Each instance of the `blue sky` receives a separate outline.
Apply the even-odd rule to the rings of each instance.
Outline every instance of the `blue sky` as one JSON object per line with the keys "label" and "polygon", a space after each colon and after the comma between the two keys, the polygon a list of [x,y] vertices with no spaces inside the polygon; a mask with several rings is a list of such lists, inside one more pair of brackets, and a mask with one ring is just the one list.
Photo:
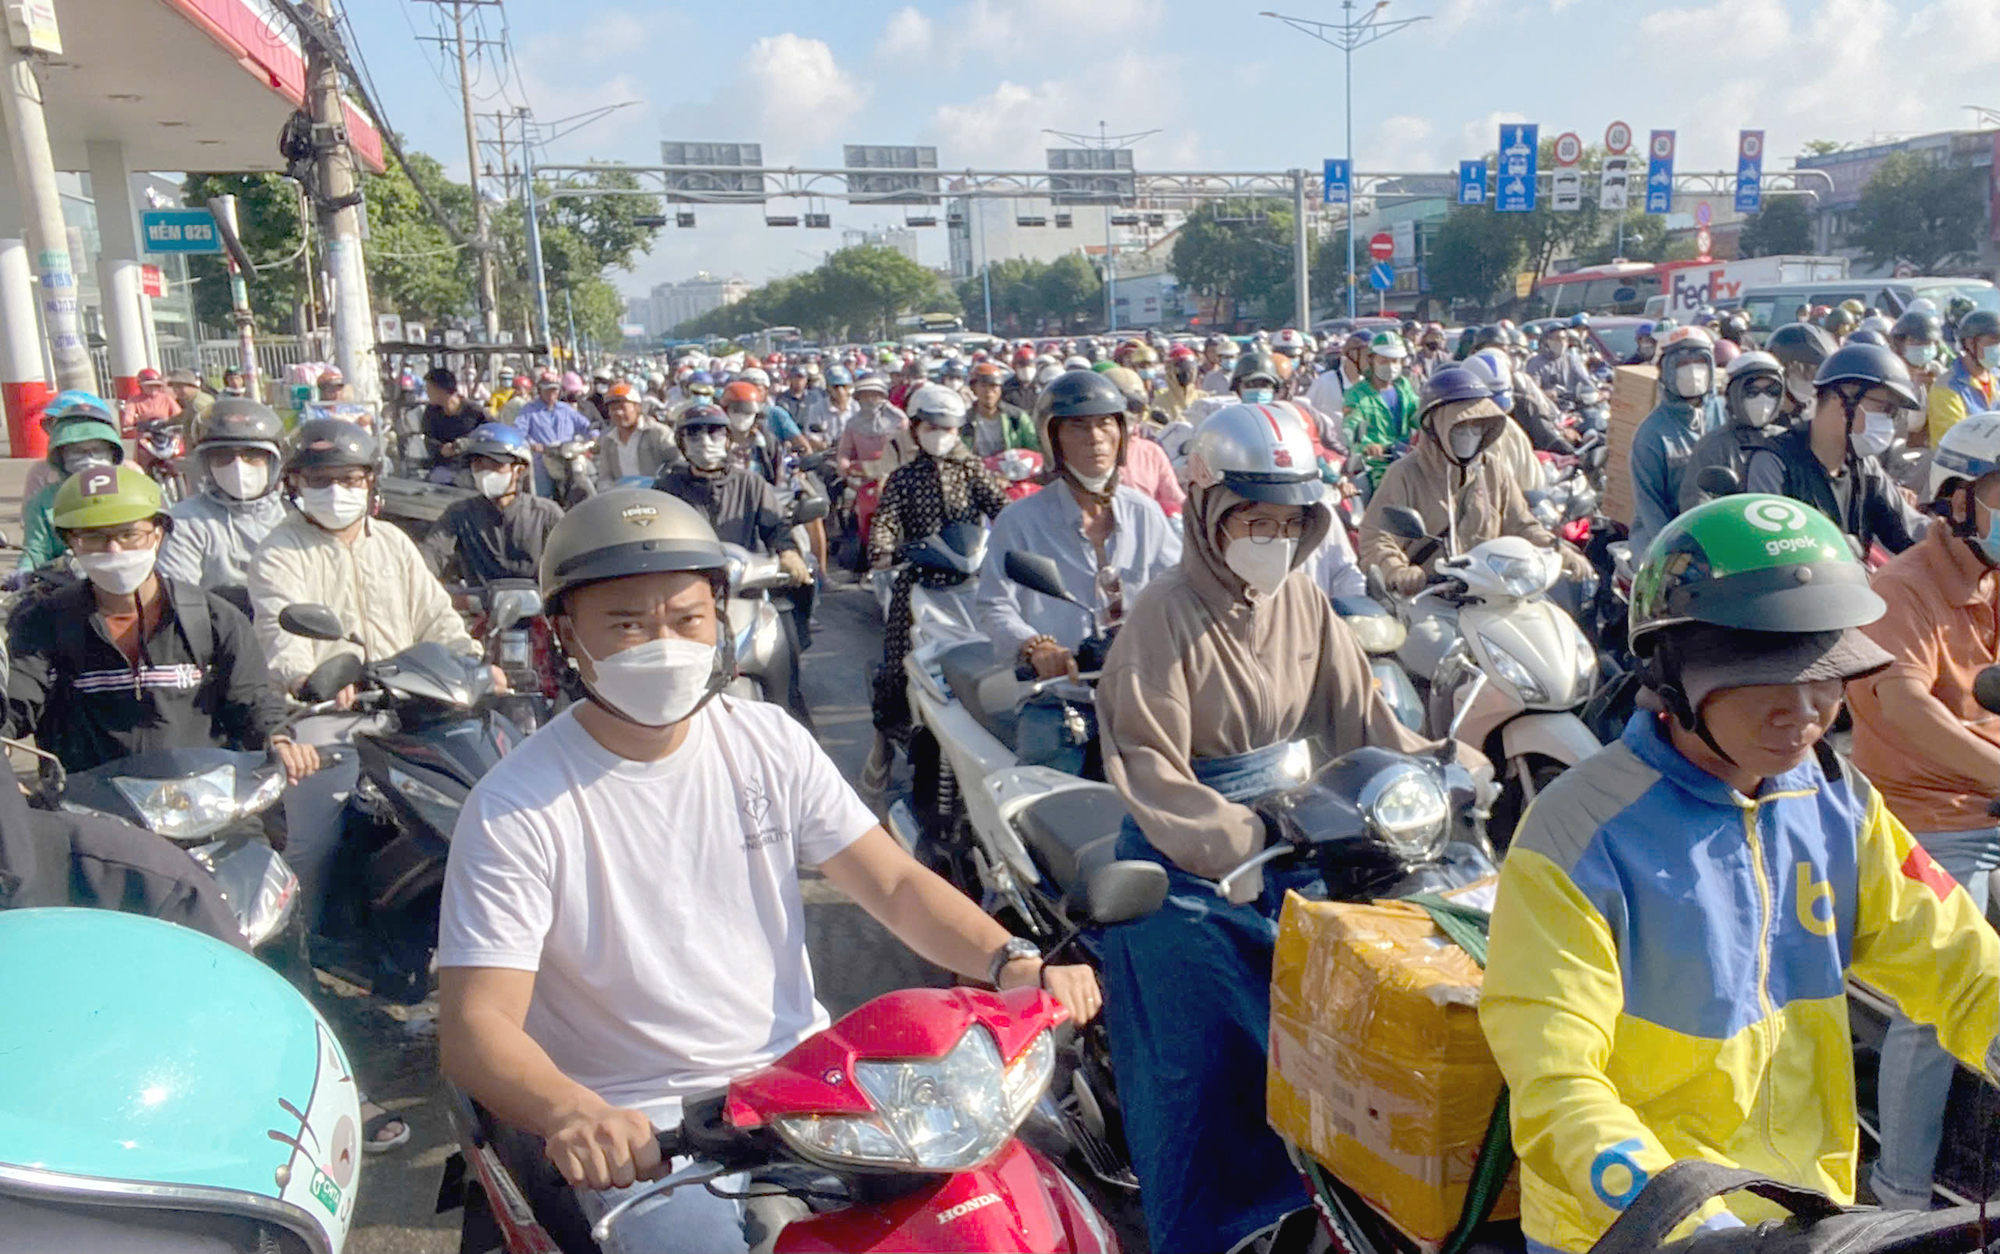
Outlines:
{"label": "blue sky", "polygon": [[[512,55],[489,49],[473,77],[481,111],[527,103],[545,120],[627,100],[640,102],[550,145],[546,159],[657,162],[661,139],[760,141],[768,164],[839,165],[842,143],[935,144],[945,168],[1041,167],[1045,128],[1161,131],[1137,148],[1139,169],[1287,169],[1343,154],[1340,52],[1256,14],[1269,4],[1297,17],[1337,19],[1335,0],[963,0],[918,4],[866,0],[680,5],[639,0],[513,0],[480,13],[482,34],[507,40]],[[1784,0],[1393,0],[1383,16],[1431,18],[1355,55],[1356,157],[1360,170],[1446,169],[1493,146],[1498,122],[1524,119],[1598,143],[1608,122],[1678,130],[1682,170],[1731,167],[1738,127],[1766,129],[1770,168],[1783,168],[1809,138],[1854,141],[1972,125],[1967,103],[2000,107],[2000,6],[1986,0]],[[466,165],[457,87],[450,55],[414,37],[437,33],[442,10],[415,0],[347,0],[349,17],[392,124],[460,175]],[[621,286],[630,292],[701,270],[759,280],[810,266],[845,226],[877,226],[900,216],[831,204],[835,233],[767,228],[758,209],[701,207],[696,230],[666,229]],[[924,260],[944,264],[942,229],[925,232]]]}

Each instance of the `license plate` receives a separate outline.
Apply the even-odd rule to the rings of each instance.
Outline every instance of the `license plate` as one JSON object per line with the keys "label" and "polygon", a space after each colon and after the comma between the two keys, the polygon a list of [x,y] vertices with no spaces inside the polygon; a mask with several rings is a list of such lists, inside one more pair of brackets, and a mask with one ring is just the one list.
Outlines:
{"label": "license plate", "polygon": [[532,645],[528,639],[511,639],[503,638],[499,643],[497,651],[498,662],[503,666],[517,665],[524,666],[532,663]]}

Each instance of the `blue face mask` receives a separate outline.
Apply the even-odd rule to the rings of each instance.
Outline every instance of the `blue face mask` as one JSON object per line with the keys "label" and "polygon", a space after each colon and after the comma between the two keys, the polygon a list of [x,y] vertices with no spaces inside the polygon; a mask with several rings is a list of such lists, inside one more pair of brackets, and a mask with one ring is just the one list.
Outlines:
{"label": "blue face mask", "polygon": [[2000,343],[1986,345],[1981,354],[1981,360],[1988,369],[2000,370]]}
{"label": "blue face mask", "polygon": [[1242,402],[1252,404],[1271,403],[1275,397],[1275,389],[1267,388],[1246,388],[1241,393]]}
{"label": "blue face mask", "polygon": [[1970,537],[1990,564],[2000,567],[2000,510],[1990,510],[1987,528],[1984,534],[1976,534]]}

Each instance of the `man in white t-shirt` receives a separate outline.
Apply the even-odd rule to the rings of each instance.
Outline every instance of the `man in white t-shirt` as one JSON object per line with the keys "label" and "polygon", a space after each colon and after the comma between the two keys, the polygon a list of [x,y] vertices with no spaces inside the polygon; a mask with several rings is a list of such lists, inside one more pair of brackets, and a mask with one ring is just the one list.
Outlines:
{"label": "man in white t-shirt", "polygon": [[[681,1102],[773,1060],[830,1022],[813,991],[797,866],[813,866],[927,961],[1007,988],[1043,982],[1082,1021],[1102,1004],[1088,967],[1049,967],[956,889],[918,864],[876,822],[810,735],[779,707],[717,695],[734,670],[726,635],[716,629],[727,588],[723,550],[704,518],[678,499],[647,488],[604,492],[571,510],[549,536],[540,567],[542,597],[589,694],[516,750],[472,791],[453,837],[440,925],[441,1051],[446,1073],[502,1119],[539,1138],[591,1220],[601,1217],[625,1186],[663,1172],[655,1131],[679,1123]],[[606,1250],[744,1250],[740,1204],[688,1188],[621,1225]]]}

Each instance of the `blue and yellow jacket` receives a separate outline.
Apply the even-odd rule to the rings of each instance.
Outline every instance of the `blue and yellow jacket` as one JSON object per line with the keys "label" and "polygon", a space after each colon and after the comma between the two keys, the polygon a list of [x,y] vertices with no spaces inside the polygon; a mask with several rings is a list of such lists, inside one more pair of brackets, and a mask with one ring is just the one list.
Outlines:
{"label": "blue and yellow jacket", "polygon": [[[1586,1251],[1655,1173],[1678,1159],[1697,1158],[1749,1168],[1852,1201],[1856,1158],[1854,1075],[1844,983],[1849,974],[1891,996],[1912,1019],[1936,1025],[1945,1048],[1977,1067],[2000,1028],[2000,944],[1965,893],[1912,839],[1861,774],[1829,753],[1768,781],[1754,801],[1689,762],[1667,740],[1658,717],[1641,711],[1616,743],[1589,757],[1546,789],[1528,813],[1501,873],[1481,1009],[1482,1026],[1510,1088],[1526,1237],[1556,1250]],[[1732,1201],[1731,1208],[1751,1221],[1770,1215],[1755,1201]]]}

